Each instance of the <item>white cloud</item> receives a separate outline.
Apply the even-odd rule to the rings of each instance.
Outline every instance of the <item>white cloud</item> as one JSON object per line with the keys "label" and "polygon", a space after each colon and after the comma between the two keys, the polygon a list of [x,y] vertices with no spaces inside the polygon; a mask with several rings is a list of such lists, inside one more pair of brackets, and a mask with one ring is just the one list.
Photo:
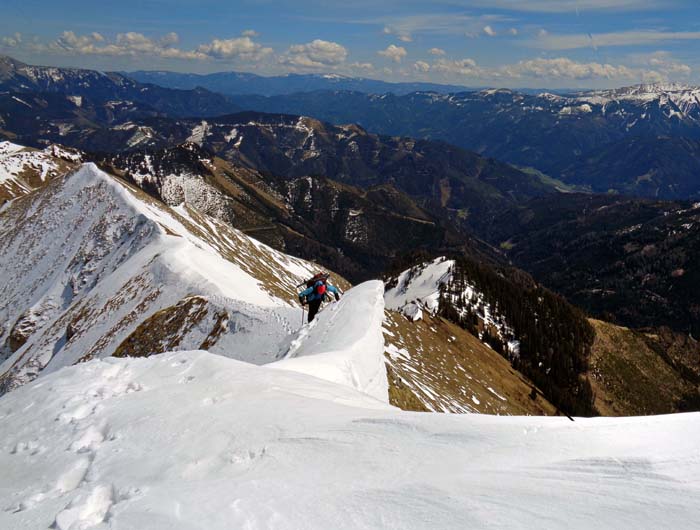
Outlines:
{"label": "white cloud", "polygon": [[437,72],[447,76],[480,77],[484,76],[484,70],[477,65],[476,61],[467,57],[466,59],[457,60],[439,59],[430,66],[431,71]]}
{"label": "white cloud", "polygon": [[274,51],[271,48],[265,47],[255,42],[249,37],[245,36],[229,39],[214,39],[210,44],[200,45],[195,52],[216,59],[239,59],[245,61],[258,61],[269,55]]}
{"label": "white cloud", "polygon": [[497,33],[496,32],[490,25],[487,25],[482,28],[483,33],[491,37],[496,36]]}
{"label": "white cloud", "polygon": [[178,34],[174,32],[170,32],[163,36],[160,40],[161,45],[166,46],[173,46],[179,43],[179,36]]}
{"label": "white cloud", "polygon": [[519,32],[518,31],[516,28],[510,28],[508,31],[509,34],[515,36],[517,36]]}
{"label": "white cloud", "polygon": [[531,45],[537,48],[549,50],[565,50],[591,47],[596,48],[620,46],[646,45],[669,41],[691,41],[700,40],[700,32],[670,32],[650,30],[637,30],[633,31],[617,32],[595,34],[549,34],[541,31],[537,39],[530,42]]}
{"label": "white cloud", "polygon": [[126,56],[151,56],[169,59],[198,60],[216,59],[225,60],[238,60],[246,62],[253,62],[261,60],[274,52],[271,48],[265,47],[246,36],[229,39],[214,39],[209,43],[199,45],[195,50],[184,50],[177,47],[180,39],[177,33],[171,32],[158,39],[154,39],[137,32],[118,33],[114,41],[109,42],[100,34],[95,32],[84,35],[78,35],[72,31],[64,31],[57,40],[43,48],[48,51],[78,55]]}
{"label": "white cloud", "polygon": [[12,35],[0,38],[0,45],[4,47],[13,48],[18,47],[22,42],[22,37],[21,33],[17,32]]}
{"label": "white cloud", "polygon": [[430,64],[424,61],[418,61],[414,63],[413,67],[417,72],[424,73],[428,72],[431,69]]}
{"label": "white cloud", "polygon": [[579,63],[567,58],[562,57],[551,59],[537,58],[502,67],[496,74],[511,78],[530,77],[553,79],[570,79],[574,80],[593,79],[635,78],[636,74],[633,70],[625,66],[616,66],[594,62],[586,63]]}
{"label": "white cloud", "polygon": [[663,76],[667,78],[674,77],[688,77],[692,72],[691,67],[674,59],[670,53],[665,51],[658,51],[645,56],[641,56],[644,64],[658,71]]}
{"label": "white cloud", "polygon": [[410,32],[406,30],[397,29],[391,26],[385,26],[383,29],[383,33],[386,35],[392,35],[396,36],[399,41],[408,43],[413,41],[413,39]]}
{"label": "white cloud", "polygon": [[568,82],[586,80],[611,80],[621,82],[637,81],[652,82],[666,81],[673,76],[687,76],[691,71],[689,67],[674,60],[666,54],[658,53],[646,58],[643,68],[635,68],[628,66],[594,62],[577,62],[565,57],[555,58],[536,58],[516,63],[492,67],[481,66],[474,59],[468,58],[455,60],[439,58],[432,62],[418,61],[412,66],[417,73],[433,72],[447,78],[463,81],[465,77],[473,81],[477,80],[497,83],[509,80],[536,79],[540,82],[563,81]]}
{"label": "white cloud", "polygon": [[370,71],[374,70],[374,66],[372,63],[366,62],[355,62],[348,65],[351,69],[353,69],[363,71]]}
{"label": "white cloud", "polygon": [[257,31],[250,29],[246,29],[248,30],[244,30],[241,34],[241,36],[246,37],[255,38],[259,37],[259,33]]}
{"label": "white cloud", "polygon": [[376,53],[387,58],[393,61],[393,62],[400,63],[405,56],[406,58],[407,52],[404,47],[398,46],[391,44],[385,50],[381,50]]}
{"label": "white cloud", "polygon": [[338,43],[318,39],[305,44],[299,44],[290,46],[285,54],[278,59],[280,63],[296,69],[312,69],[335,68],[346,61],[348,54],[347,49]]}
{"label": "white cloud", "polygon": [[444,49],[434,47],[434,48],[429,49],[428,52],[430,55],[437,56],[444,56],[446,53]]}

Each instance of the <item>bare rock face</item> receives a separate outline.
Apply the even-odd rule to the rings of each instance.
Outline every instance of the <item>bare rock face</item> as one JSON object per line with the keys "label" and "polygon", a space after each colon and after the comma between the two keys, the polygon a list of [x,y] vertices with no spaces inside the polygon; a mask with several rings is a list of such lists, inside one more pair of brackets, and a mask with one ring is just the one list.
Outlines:
{"label": "bare rock face", "polygon": [[12,353],[13,353],[20,349],[27,341],[37,328],[37,316],[33,311],[29,310],[20,316],[11,330],[7,338],[7,346]]}

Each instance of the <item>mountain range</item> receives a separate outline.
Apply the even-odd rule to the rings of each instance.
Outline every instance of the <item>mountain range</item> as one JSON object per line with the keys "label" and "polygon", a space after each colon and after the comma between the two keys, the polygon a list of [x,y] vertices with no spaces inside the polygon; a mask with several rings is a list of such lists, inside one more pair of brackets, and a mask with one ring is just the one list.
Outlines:
{"label": "mountain range", "polygon": [[135,71],[122,73],[126,76],[139,82],[177,89],[191,90],[200,87],[210,91],[232,96],[255,94],[266,96],[290,94],[320,90],[337,90],[379,94],[385,93],[404,94],[420,91],[432,91],[440,93],[449,93],[463,91],[465,87],[457,85],[415,82],[392,83],[368,78],[347,76],[339,74],[290,74],[279,76],[260,76],[252,73],[232,72],[221,72],[209,74],[195,74],[164,71]]}
{"label": "mountain range", "polygon": [[[103,107],[108,112],[113,109],[122,109],[127,106],[140,108],[144,111],[176,116],[207,116],[229,113],[240,109],[226,97],[200,88],[189,90],[176,90],[149,84],[143,84],[116,72],[100,72],[92,70],[35,66],[25,64],[9,57],[0,55],[0,94],[14,93],[18,103],[26,99],[19,94],[32,94],[25,97],[32,99],[39,93],[48,98],[51,93],[69,96],[68,102],[78,109],[82,109],[84,104],[90,107]],[[55,104],[57,98],[44,106],[51,111],[58,111]]]}
{"label": "mountain range", "polygon": [[[565,95],[546,93],[531,95],[503,89],[446,94],[419,92],[403,95],[332,91],[322,91],[270,97],[242,96],[234,98],[241,107],[268,112],[283,112],[313,116],[336,124],[354,122],[375,133],[439,140],[523,167],[531,167],[566,183],[581,185],[595,192],[612,192],[670,199],[681,199],[700,194],[694,163],[696,150],[693,143],[700,139],[700,88],[671,85],[644,85],[625,89]],[[671,162],[671,169],[664,173],[655,157],[632,158],[637,144],[654,142],[662,136],[654,152]],[[605,162],[617,157],[623,161],[611,168]]]}

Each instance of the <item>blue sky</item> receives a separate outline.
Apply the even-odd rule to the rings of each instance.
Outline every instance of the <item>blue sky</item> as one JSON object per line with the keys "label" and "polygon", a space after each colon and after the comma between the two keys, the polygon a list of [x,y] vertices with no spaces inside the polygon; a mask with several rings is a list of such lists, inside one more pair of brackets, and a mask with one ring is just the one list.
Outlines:
{"label": "blue sky", "polygon": [[700,84],[700,0],[458,0],[434,1],[394,0],[312,1],[270,0],[221,2],[181,0],[123,0],[119,2],[19,0],[4,0],[0,25],[0,52],[30,63],[115,70],[158,69],[201,73],[231,70],[254,72],[265,75],[298,72],[338,73],[396,81],[424,81],[453,83],[469,86],[540,87],[599,87],[670,81]]}

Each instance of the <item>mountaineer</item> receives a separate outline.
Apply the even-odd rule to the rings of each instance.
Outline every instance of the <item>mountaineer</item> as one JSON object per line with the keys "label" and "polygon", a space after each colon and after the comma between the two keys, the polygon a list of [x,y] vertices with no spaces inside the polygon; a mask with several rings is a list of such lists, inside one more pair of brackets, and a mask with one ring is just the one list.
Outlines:
{"label": "mountaineer", "polygon": [[337,302],[340,298],[340,290],[328,282],[330,274],[325,273],[319,273],[297,287],[306,285],[306,289],[299,293],[299,299],[302,306],[308,303],[309,307],[308,323],[312,322],[318,312],[323,301],[328,297],[328,293],[333,293]]}

